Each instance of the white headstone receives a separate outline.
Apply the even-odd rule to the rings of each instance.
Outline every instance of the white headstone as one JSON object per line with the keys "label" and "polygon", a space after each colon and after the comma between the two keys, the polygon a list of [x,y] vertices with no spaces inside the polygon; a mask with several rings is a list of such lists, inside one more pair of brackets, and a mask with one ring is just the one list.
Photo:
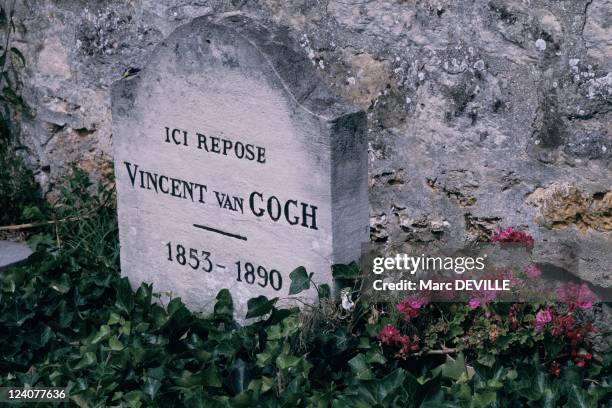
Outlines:
{"label": "white headstone", "polygon": [[12,266],[16,266],[25,261],[32,255],[32,251],[27,244],[23,243],[14,242],[8,241],[0,241],[0,270],[8,268]]}
{"label": "white headstone", "polygon": [[[282,29],[266,29],[244,15],[204,16],[180,27],[158,46],[144,69],[135,76],[119,81],[113,85],[113,136],[118,203],[122,271],[134,286],[151,281],[156,292],[170,292],[195,310],[209,311],[219,290],[227,287],[232,293],[238,321],[244,319],[247,299],[258,296],[287,298],[290,284],[289,273],[299,265],[314,273],[315,282],[332,284],[330,265],[359,260],[361,242],[368,240],[367,149],[365,113],[335,98],[301,48]],[[299,295],[313,298],[314,290]]]}

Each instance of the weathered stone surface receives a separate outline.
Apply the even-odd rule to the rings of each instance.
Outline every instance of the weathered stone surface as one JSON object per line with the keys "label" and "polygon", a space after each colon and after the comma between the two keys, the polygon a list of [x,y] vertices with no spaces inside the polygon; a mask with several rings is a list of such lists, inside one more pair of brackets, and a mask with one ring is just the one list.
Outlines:
{"label": "weathered stone surface", "polygon": [[538,222],[548,228],[565,228],[574,226],[584,233],[590,228],[597,231],[606,232],[612,231],[612,192],[608,191],[595,193],[591,196],[582,192],[574,186],[564,185],[553,185],[545,189],[539,187],[528,197],[527,202],[533,203],[539,210]]}
{"label": "weathered stone surface", "polygon": [[0,241],[0,270],[6,269],[11,266],[15,266],[28,259],[32,253],[32,251],[26,244],[22,243],[7,241]]}
{"label": "weathered stone surface", "polygon": [[[203,0],[130,0],[113,2],[46,0],[20,3],[18,26],[29,66],[26,79],[26,99],[38,114],[23,130],[23,143],[31,150],[32,166],[39,169],[39,178],[48,188],[74,160],[99,175],[108,169],[100,165],[108,155],[111,143],[109,86],[128,66],[141,67],[152,47],[177,26],[205,13],[244,10],[287,27],[309,56],[314,67],[338,93],[367,110],[369,121],[370,191],[372,240],[392,242],[436,239],[457,244],[477,238],[486,240],[497,225],[525,228],[535,236],[537,246],[548,246],[552,254],[570,246],[580,253],[581,275],[600,284],[612,265],[612,233],[591,228],[584,235],[576,225],[556,229],[539,222],[540,210],[526,200],[537,189],[547,189],[554,184],[573,185],[589,198],[610,190],[612,183],[612,102],[611,0],[541,1],[479,0],[468,2],[443,0],[405,1],[392,0],[352,1],[261,0],[257,1]],[[462,185],[447,177],[470,171],[478,185]],[[438,180],[432,189],[427,181]]]}
{"label": "weathered stone surface", "polygon": [[[258,296],[289,298],[290,272],[301,265],[314,274],[314,281],[332,286],[331,265],[359,261],[362,243],[368,241],[367,141],[365,113],[333,96],[299,45],[287,37],[285,29],[266,28],[245,15],[233,13],[200,17],[177,29],[155,49],[150,59],[136,76],[114,83],[112,97],[115,170],[117,185],[122,271],[137,288],[143,281],[153,283],[155,290],[179,296],[193,309],[209,311],[215,297],[223,287],[231,290],[238,320],[245,317],[248,299]],[[314,288],[299,297],[317,297]]]}

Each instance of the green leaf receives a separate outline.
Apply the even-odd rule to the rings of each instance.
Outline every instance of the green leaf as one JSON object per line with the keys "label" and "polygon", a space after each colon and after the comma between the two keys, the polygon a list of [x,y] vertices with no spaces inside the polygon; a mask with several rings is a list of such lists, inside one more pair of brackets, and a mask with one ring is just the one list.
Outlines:
{"label": "green leaf", "polygon": [[487,408],[493,406],[497,399],[497,396],[495,392],[488,392],[484,393],[475,393],[472,400],[472,407],[477,408]]}
{"label": "green leaf", "polygon": [[543,394],[542,408],[553,408],[557,407],[557,402],[559,398],[559,395],[551,389],[547,388]]}
{"label": "green leaf", "polygon": [[103,325],[93,338],[91,342],[92,344],[96,344],[102,341],[107,339],[110,335],[111,334],[111,330],[110,326],[106,325]]}
{"label": "green leaf", "polygon": [[216,302],[214,308],[214,314],[219,317],[226,317],[233,318],[233,301],[230,293],[228,289],[223,289],[216,295]]}
{"label": "green leaf", "polygon": [[340,264],[336,264],[332,266],[332,274],[335,279],[355,279],[359,278],[360,274],[359,268],[357,264],[354,262],[348,265]]}
{"label": "green leaf", "polygon": [[356,378],[360,380],[370,380],[374,378],[374,376],[370,369],[365,357],[364,354],[359,354],[347,362],[350,366],[354,373]]}
{"label": "green leaf", "polygon": [[12,49],[10,49],[13,55],[18,58],[23,66],[27,65],[26,64],[26,61],[22,53],[17,48],[13,47],[10,48]]}
{"label": "green leaf", "polygon": [[132,391],[131,391],[124,395],[124,398],[131,408],[138,408],[142,407],[142,400],[145,399],[145,395],[142,391],[136,390]]}
{"label": "green leaf", "polygon": [[44,219],[44,214],[43,216],[42,212],[38,206],[33,205],[29,205],[23,208],[22,214],[23,218],[25,218],[31,221],[40,221]]}
{"label": "green leaf", "polygon": [[371,349],[372,347],[372,345],[370,341],[370,338],[365,336],[363,336],[359,338],[359,342],[357,347],[360,349]]}
{"label": "green leaf", "polygon": [[144,380],[144,384],[143,388],[145,393],[153,400],[156,397],[157,393],[161,387],[164,376],[165,376],[163,367],[158,367],[154,368],[151,368],[147,370]]}
{"label": "green leaf", "polygon": [[441,374],[443,378],[448,378],[456,381],[462,379],[467,380],[467,371],[463,354],[460,352],[454,360],[447,356],[447,362],[435,368],[432,372],[433,375]]}
{"label": "green leaf", "polygon": [[285,339],[295,334],[302,328],[302,324],[299,317],[297,315],[293,315],[286,318],[282,321],[283,330],[282,331],[282,335]]}
{"label": "green leaf", "polygon": [[256,401],[255,393],[249,390],[241,393],[232,398],[230,405],[234,408],[250,408],[254,406]]}
{"label": "green leaf", "polygon": [[132,295],[131,287],[129,286],[129,282],[127,278],[123,278],[117,282],[116,289],[116,295],[115,306],[121,311],[129,315],[134,306],[134,299]]}
{"label": "green leaf", "polygon": [[74,366],[74,370],[78,370],[86,368],[93,366],[97,362],[95,354],[92,352],[86,352],[78,363]]}
{"label": "green leaf", "polygon": [[377,387],[377,400],[381,403],[390,395],[394,394],[398,388],[402,386],[406,378],[406,373],[402,368],[397,369],[388,375],[382,380],[378,382]]}
{"label": "green leaf", "polygon": [[282,339],[283,337],[282,328],[282,324],[280,323],[272,326],[269,326],[266,330],[267,337],[269,341],[278,340]]}
{"label": "green leaf", "polygon": [[62,274],[60,278],[61,279],[51,282],[50,287],[54,290],[62,294],[66,294],[71,288],[71,282],[68,274]]}
{"label": "green leaf", "polygon": [[221,377],[218,371],[216,366],[213,364],[206,369],[202,372],[203,384],[206,386],[211,387],[218,388],[222,387]]}
{"label": "green leaf", "polygon": [[377,349],[372,349],[366,353],[366,359],[367,363],[372,364],[370,363],[386,364],[387,360],[381,352]]}
{"label": "green leaf", "polygon": [[564,407],[567,408],[588,408],[597,406],[597,397],[589,394],[584,390],[577,385],[572,383],[568,391],[568,400]]}
{"label": "green leaf", "polygon": [[2,93],[5,98],[11,103],[15,105],[19,105],[23,102],[20,96],[16,94],[16,92],[11,88],[7,86],[3,88],[3,92]]}
{"label": "green leaf", "polygon": [[477,362],[483,365],[488,367],[492,367],[495,363],[495,356],[489,353],[487,353],[483,351],[483,352],[478,355]]}
{"label": "green leaf", "polygon": [[152,284],[148,284],[143,282],[137,291],[135,297],[135,301],[139,304],[143,306],[150,306],[152,299]]}
{"label": "green leaf", "polygon": [[288,354],[284,353],[280,355],[279,355],[276,360],[276,364],[279,369],[283,370],[288,368],[297,366],[300,362],[301,358]]}
{"label": "green leaf", "polygon": [[114,351],[120,351],[124,349],[124,345],[119,340],[116,335],[109,338],[109,348]]}
{"label": "green leaf", "polygon": [[510,380],[514,380],[518,378],[518,373],[516,370],[512,369],[509,369],[506,375],[506,379]]}
{"label": "green leaf", "polygon": [[319,285],[319,299],[327,299],[331,298],[331,290],[329,285],[327,284],[323,284]]}
{"label": "green leaf", "polygon": [[247,319],[262,316],[270,312],[273,308],[278,298],[274,298],[269,300],[264,296],[262,295],[255,298],[249,299],[247,303],[248,309],[246,316]]}
{"label": "green leaf", "polygon": [[273,360],[273,357],[270,352],[265,351],[256,355],[256,364],[257,366],[262,368],[267,366],[271,364]]}
{"label": "green leaf", "polygon": [[41,346],[45,346],[49,341],[55,338],[55,334],[54,333],[50,327],[46,325],[43,325],[40,336],[40,344]]}
{"label": "green leaf", "polygon": [[289,290],[289,295],[293,295],[298,294],[305,290],[308,290],[310,287],[311,276],[302,265],[291,272],[289,276],[291,280],[291,284]]}
{"label": "green leaf", "polygon": [[123,318],[116,313],[115,312],[111,312],[109,319],[107,323],[109,326],[112,325],[122,322]]}

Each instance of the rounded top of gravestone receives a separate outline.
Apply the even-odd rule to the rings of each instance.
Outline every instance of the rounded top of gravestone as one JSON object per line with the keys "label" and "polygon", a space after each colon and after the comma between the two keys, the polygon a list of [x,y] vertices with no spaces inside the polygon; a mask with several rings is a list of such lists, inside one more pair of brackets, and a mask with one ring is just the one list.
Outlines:
{"label": "rounded top of gravestone", "polygon": [[157,45],[145,67],[133,77],[113,83],[113,115],[130,116],[139,86],[154,87],[156,82],[178,80],[201,74],[205,78],[211,78],[215,81],[235,81],[238,77],[247,78],[266,83],[272,88],[280,90],[290,105],[325,120],[333,120],[343,115],[358,112],[358,108],[338,99],[319,75],[316,67],[299,44],[290,37],[287,29],[266,23],[266,25],[242,13],[222,13],[203,16],[177,28],[170,36]]}
{"label": "rounded top of gravestone", "polygon": [[32,252],[32,251],[26,244],[22,243],[7,241],[0,241],[0,270],[16,265],[28,259]]}

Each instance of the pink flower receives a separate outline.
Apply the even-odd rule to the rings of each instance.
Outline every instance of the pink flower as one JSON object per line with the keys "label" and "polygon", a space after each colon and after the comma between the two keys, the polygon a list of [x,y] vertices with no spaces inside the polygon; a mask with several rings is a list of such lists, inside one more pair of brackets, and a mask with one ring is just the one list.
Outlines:
{"label": "pink flower", "polygon": [[551,322],[553,318],[551,311],[548,309],[544,310],[541,310],[537,312],[536,316],[535,325],[536,331],[541,331],[547,323]]}
{"label": "pink flower", "polygon": [[422,306],[424,306],[428,301],[422,297],[418,296],[412,296],[405,299],[396,305],[396,308],[401,315],[402,313],[404,320],[408,321],[412,318],[417,317]]}
{"label": "pink flower", "polygon": [[396,356],[405,360],[411,352],[417,352],[420,348],[419,344],[420,338],[416,335],[411,338],[407,335],[401,335],[399,331],[395,326],[388,324],[381,331],[378,335],[378,338],[383,345],[394,347],[398,349]]}
{"label": "pink flower", "polygon": [[399,331],[394,325],[387,324],[381,331],[378,335],[378,339],[380,340],[382,344],[389,346],[394,344],[397,340],[401,336]]}
{"label": "pink flower", "polygon": [[553,336],[557,337],[571,330],[575,323],[574,317],[570,315],[564,316],[555,316],[553,323],[553,327],[551,331]]}
{"label": "pink flower", "polygon": [[540,277],[541,275],[541,270],[534,264],[529,264],[525,269],[525,271],[528,277],[532,279],[536,279]]}
{"label": "pink flower", "polygon": [[420,348],[419,344],[420,338],[416,335],[411,338],[406,335],[404,336],[400,336],[397,340],[396,345],[400,348],[396,355],[396,356],[404,359],[412,352],[417,352]]}
{"label": "pink flower", "polygon": [[596,298],[585,283],[580,285],[573,283],[566,283],[557,289],[557,295],[560,301],[566,304],[570,310],[580,309],[584,310],[591,309],[593,304],[596,300]]}
{"label": "pink flower", "polygon": [[479,299],[475,298],[471,299],[470,299],[468,304],[469,306],[472,310],[477,308],[480,307],[481,303],[481,302]]}
{"label": "pink flower", "polygon": [[534,243],[533,237],[526,233],[522,231],[516,231],[511,227],[506,228],[508,229],[502,230],[501,228],[497,228],[491,239],[492,242],[509,243],[518,243],[523,245],[529,248],[533,247]]}

